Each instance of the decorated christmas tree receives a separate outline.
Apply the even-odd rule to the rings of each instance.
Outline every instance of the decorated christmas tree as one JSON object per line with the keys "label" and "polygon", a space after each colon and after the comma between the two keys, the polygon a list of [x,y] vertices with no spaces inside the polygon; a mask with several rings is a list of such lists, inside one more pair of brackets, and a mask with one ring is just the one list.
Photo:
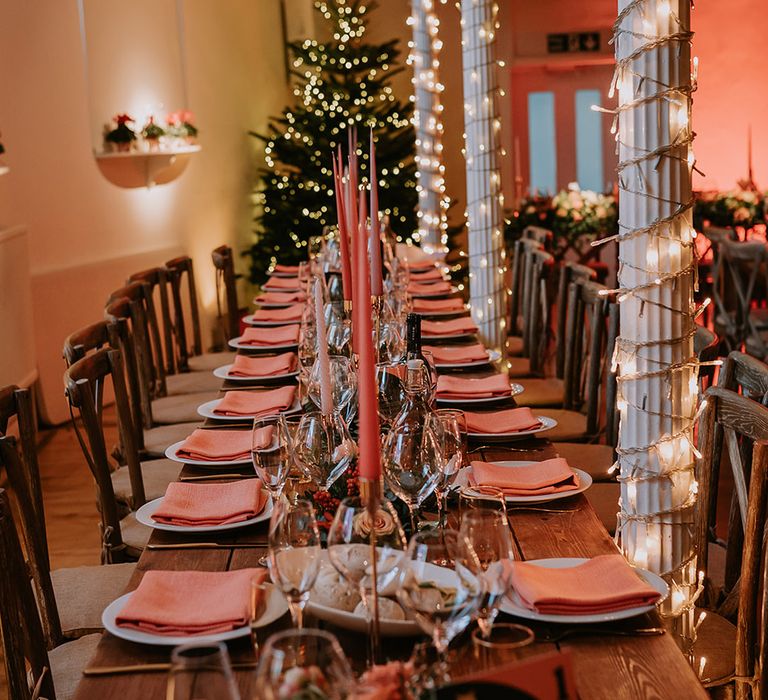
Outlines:
{"label": "decorated christmas tree", "polygon": [[416,227],[415,135],[411,125],[412,105],[397,100],[390,85],[392,76],[403,69],[396,65],[399,53],[396,40],[381,44],[366,43],[364,39],[368,18],[377,3],[364,0],[316,0],[315,8],[330,26],[330,41],[323,43],[311,38],[287,45],[292,57],[295,103],[271,121],[267,135],[252,134],[265,142],[265,166],[259,171],[260,179],[256,192],[256,240],[249,252],[252,258],[251,277],[254,282],[263,282],[271,262],[294,263],[306,259],[308,238],[321,234],[325,225],[336,225],[331,154],[340,143],[346,156],[348,126],[357,126],[359,160],[362,179],[368,176],[368,131],[373,128],[379,179],[380,210],[389,217],[391,227],[402,240],[408,240]]}

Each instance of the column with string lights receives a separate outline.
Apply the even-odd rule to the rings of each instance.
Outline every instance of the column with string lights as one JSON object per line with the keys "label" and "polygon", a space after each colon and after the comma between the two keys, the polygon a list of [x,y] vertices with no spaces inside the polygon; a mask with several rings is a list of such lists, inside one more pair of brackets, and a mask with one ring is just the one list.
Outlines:
{"label": "column with string lights", "polygon": [[410,52],[408,62],[413,68],[414,74],[412,79],[414,110],[413,122],[416,133],[416,157],[419,204],[417,213],[418,219],[418,238],[425,252],[446,252],[447,238],[447,210],[449,202],[445,190],[442,136],[443,132],[441,94],[443,87],[439,79],[439,56],[442,45],[439,35],[439,20],[434,10],[434,0],[411,0],[411,14],[408,21],[414,35],[409,43]]}
{"label": "column with string lights", "polygon": [[496,47],[498,4],[492,0],[461,0],[462,50],[464,105],[469,274],[471,314],[487,347],[503,351],[506,337],[506,296],[504,287],[505,253],[503,234],[503,200],[498,160],[500,153],[500,121],[498,115],[498,99]]}
{"label": "column with string lights", "polygon": [[619,154],[618,175],[620,198],[619,257],[617,299],[620,303],[621,334],[617,341],[612,367],[618,374],[618,406],[621,422],[617,451],[621,494],[616,537],[629,562],[663,575],[672,591],[661,612],[682,619],[684,612],[691,610],[701,588],[692,536],[696,498],[694,426],[698,413],[698,365],[693,346],[698,311],[693,304],[697,266],[693,226],[691,96],[696,86],[691,61],[690,0],[619,0],[619,14],[614,26],[617,65],[609,94],[618,93],[618,106],[612,112]]}

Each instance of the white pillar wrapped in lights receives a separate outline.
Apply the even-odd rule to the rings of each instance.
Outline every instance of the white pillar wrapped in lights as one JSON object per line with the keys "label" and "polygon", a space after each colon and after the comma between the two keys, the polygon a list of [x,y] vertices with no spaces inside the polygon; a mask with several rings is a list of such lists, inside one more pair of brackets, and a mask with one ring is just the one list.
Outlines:
{"label": "white pillar wrapped in lights", "polygon": [[419,203],[418,212],[418,236],[423,249],[428,252],[446,252],[447,236],[447,219],[446,214],[449,202],[445,192],[442,136],[443,132],[441,94],[443,87],[439,79],[439,55],[442,45],[439,35],[439,20],[434,11],[434,0],[411,0],[411,15],[408,21],[414,36],[409,43],[410,53],[408,61],[413,67],[414,105],[413,123],[416,133],[416,156]]}
{"label": "white pillar wrapped in lights", "polygon": [[610,92],[619,91],[612,130],[618,131],[620,209],[618,290],[621,330],[614,357],[614,369],[618,371],[618,405],[621,419],[619,445],[617,449],[621,494],[617,533],[624,554],[630,562],[663,575],[672,588],[663,612],[676,616],[691,608],[700,588],[693,541],[693,518],[696,498],[694,428],[698,410],[698,363],[693,351],[696,311],[693,300],[696,277],[695,233],[692,226],[692,168],[691,96],[696,84],[691,72],[690,0],[619,0],[619,16],[614,26],[617,66]]}
{"label": "white pillar wrapped in lights", "polygon": [[498,4],[492,0],[461,0],[462,51],[465,131],[465,145],[470,299],[472,317],[479,329],[482,340],[490,348],[503,350],[506,337],[506,296],[504,287],[505,255],[503,232],[503,200],[498,162],[500,151],[500,123],[497,106],[498,95],[495,46]]}

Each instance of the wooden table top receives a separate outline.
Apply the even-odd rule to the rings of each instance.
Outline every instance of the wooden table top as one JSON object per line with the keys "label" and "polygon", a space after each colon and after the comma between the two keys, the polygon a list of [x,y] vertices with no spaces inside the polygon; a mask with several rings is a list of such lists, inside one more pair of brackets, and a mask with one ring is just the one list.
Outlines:
{"label": "wooden table top", "polygon": [[[536,643],[531,650],[569,649],[573,656],[579,697],[590,700],[624,700],[674,698],[678,700],[699,698],[705,700],[708,696],[670,634],[648,637],[581,635],[564,640],[556,645]],[[557,508],[569,509],[567,513],[551,513],[510,507],[509,516],[518,558],[523,559],[554,557],[587,557],[616,552],[616,547],[584,496],[578,495],[558,502]],[[267,523],[234,531],[225,538],[221,532],[214,540],[227,545],[220,549],[144,550],[127,590],[134,590],[146,570],[195,570],[220,571],[258,566],[258,561],[266,552]],[[76,700],[101,700],[108,698],[139,700],[164,697],[167,677],[163,672],[83,677],[77,689]],[[168,662],[171,648],[143,646],[118,639],[105,632],[89,667],[101,667]],[[503,446],[479,449],[475,454],[486,460],[512,459],[537,461],[555,456],[554,445],[543,439],[528,439],[514,442],[514,452]],[[360,635],[322,624],[335,633],[352,660],[360,662],[366,646]],[[195,538],[155,530],[150,539],[150,544],[203,541],[214,541],[211,533]],[[228,644],[233,664],[253,662],[253,655],[249,640],[244,638]],[[254,670],[237,670],[236,675],[243,700],[251,699],[253,691]],[[385,640],[385,651],[407,659],[414,640]],[[287,615],[261,632],[259,642],[275,631],[291,625]],[[186,465],[182,474],[202,474],[199,470]],[[648,616],[655,627],[659,625],[656,613]],[[253,472],[247,468],[231,469],[227,471]],[[246,543],[264,546],[245,548],[239,546]]]}

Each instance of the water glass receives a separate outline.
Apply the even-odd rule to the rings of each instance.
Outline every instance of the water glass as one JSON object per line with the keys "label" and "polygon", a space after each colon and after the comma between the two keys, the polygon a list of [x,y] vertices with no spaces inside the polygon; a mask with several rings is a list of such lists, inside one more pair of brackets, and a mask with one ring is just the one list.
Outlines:
{"label": "water glass", "polygon": [[379,416],[382,423],[387,427],[391,426],[395,418],[400,412],[406,400],[405,373],[405,365],[399,363],[381,362],[376,365],[376,383],[377,387]]}
{"label": "water glass", "polygon": [[467,512],[478,508],[495,510],[501,512],[506,516],[507,512],[506,503],[506,498],[503,492],[500,488],[492,486],[477,486],[464,485],[459,490],[459,513],[460,519]]}
{"label": "water glass", "polygon": [[447,510],[447,499],[449,491],[460,469],[464,466],[467,452],[467,435],[466,418],[463,411],[456,409],[439,409],[435,411],[441,426],[443,438],[444,458],[441,464],[441,477],[435,489],[438,504],[439,516],[439,527],[444,527]]}
{"label": "water glass", "polygon": [[220,698],[224,700],[240,700],[240,696],[234,679],[226,646],[222,643],[190,643],[173,648],[171,656],[171,666],[167,683],[166,696],[167,700],[196,700],[200,698]]}
{"label": "water glass", "polygon": [[262,483],[274,500],[278,499],[282,493],[288,476],[294,465],[292,453],[291,441],[285,423],[279,414],[255,419],[253,423],[251,456],[254,468]]}
{"label": "water glass", "polygon": [[472,640],[475,659],[480,663],[480,670],[488,670],[520,660],[524,654],[523,649],[535,641],[535,635],[531,629],[522,625],[511,623],[500,623],[495,625],[488,636],[484,636],[480,628],[473,631]]}
{"label": "water glass", "polygon": [[[332,399],[334,410],[343,411],[352,402],[356,395],[357,385],[357,375],[350,359],[344,356],[330,355],[329,358]],[[321,371],[318,357],[314,363],[309,375],[308,394],[317,407],[321,408]]]}
{"label": "water glass", "polygon": [[297,465],[310,481],[326,490],[349,468],[356,454],[356,448],[343,417],[336,410],[327,416],[318,411],[312,411],[302,415],[297,428],[294,443],[294,454]]}

